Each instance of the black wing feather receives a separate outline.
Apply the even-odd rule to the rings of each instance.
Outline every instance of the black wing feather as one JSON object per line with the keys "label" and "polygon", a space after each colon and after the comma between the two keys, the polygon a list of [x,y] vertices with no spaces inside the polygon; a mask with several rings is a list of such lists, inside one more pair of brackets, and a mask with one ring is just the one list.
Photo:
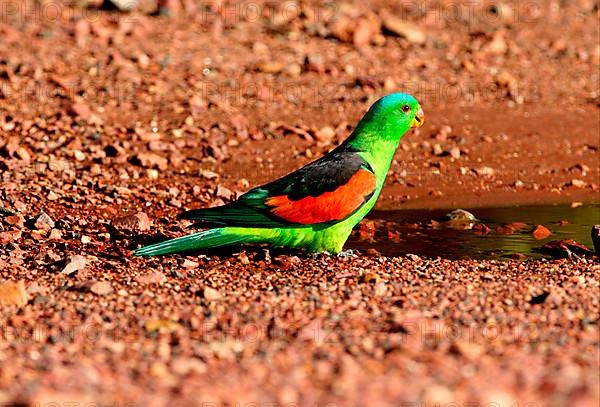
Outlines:
{"label": "black wing feather", "polygon": [[372,168],[362,157],[355,153],[343,150],[338,152],[333,152],[321,158],[278,180],[277,180],[258,188],[269,190],[269,196],[287,195],[291,200],[298,200],[308,196],[316,197],[321,195],[326,192],[330,192],[347,183],[360,168],[365,168],[373,172]]}
{"label": "black wing feather", "polygon": [[373,172],[372,167],[361,157],[353,151],[345,150],[335,150],[327,155],[275,181],[253,189],[241,196],[238,200],[220,207],[190,210],[179,215],[180,218],[195,220],[208,225],[222,226],[273,227],[294,224],[275,216],[265,204],[266,198],[284,195],[293,200],[299,200],[308,196],[317,197],[326,192],[330,192],[347,183],[359,169],[363,168]]}

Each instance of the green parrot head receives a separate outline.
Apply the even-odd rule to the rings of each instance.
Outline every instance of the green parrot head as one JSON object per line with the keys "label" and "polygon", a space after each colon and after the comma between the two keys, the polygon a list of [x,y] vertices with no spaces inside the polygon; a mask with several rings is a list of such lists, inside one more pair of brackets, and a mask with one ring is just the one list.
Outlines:
{"label": "green parrot head", "polygon": [[378,122],[387,122],[392,126],[402,130],[403,133],[410,128],[420,127],[424,122],[424,113],[417,100],[412,95],[401,93],[394,93],[381,98],[372,106],[369,113],[373,112],[371,119]]}
{"label": "green parrot head", "polygon": [[374,103],[359,123],[349,141],[353,145],[364,148],[379,142],[389,142],[397,145],[400,139],[409,129],[419,127],[424,123],[424,113],[419,103],[413,96],[403,93],[394,93],[383,97]]}

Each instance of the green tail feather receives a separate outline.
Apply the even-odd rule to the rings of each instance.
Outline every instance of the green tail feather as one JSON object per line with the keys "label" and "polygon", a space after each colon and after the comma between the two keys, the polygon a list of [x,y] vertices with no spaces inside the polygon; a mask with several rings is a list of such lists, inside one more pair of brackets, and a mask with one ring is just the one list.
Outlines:
{"label": "green tail feather", "polygon": [[140,256],[149,256],[162,255],[190,251],[215,248],[225,246],[241,244],[252,241],[254,237],[252,235],[236,233],[227,228],[217,228],[196,233],[154,244],[135,250],[133,255]]}

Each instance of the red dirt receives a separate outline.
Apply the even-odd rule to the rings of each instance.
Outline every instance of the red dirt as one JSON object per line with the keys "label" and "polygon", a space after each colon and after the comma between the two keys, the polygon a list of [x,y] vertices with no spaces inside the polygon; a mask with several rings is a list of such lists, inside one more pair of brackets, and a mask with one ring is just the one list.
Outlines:
{"label": "red dirt", "polygon": [[[253,21],[239,2],[223,18],[190,1],[160,1],[172,16],[152,15],[152,1],[142,2],[147,9],[126,13],[60,5],[57,17],[49,17],[51,2],[28,3],[0,0],[0,205],[7,210],[0,217],[0,280],[24,281],[0,288],[0,402],[45,406],[73,402],[146,405],[270,405],[316,406],[495,403],[499,405],[597,405],[599,400],[598,283],[600,268],[593,260],[503,262],[366,256],[349,258],[305,257],[259,251],[206,257],[175,256],[158,259],[131,258],[131,248],[157,238],[156,234],[180,235],[186,231],[173,218],[184,209],[224,203],[250,187],[299,167],[340,143],[375,99],[393,91],[409,91],[419,99],[426,115],[425,125],[402,140],[378,208],[468,207],[598,200],[600,182],[598,5],[591,1],[532,4],[493,3],[497,14],[486,14],[490,2],[464,7],[459,18],[428,1],[422,10],[387,2],[303,4],[300,18],[282,17],[283,3],[269,16]],[[390,15],[415,24],[403,28]]]}

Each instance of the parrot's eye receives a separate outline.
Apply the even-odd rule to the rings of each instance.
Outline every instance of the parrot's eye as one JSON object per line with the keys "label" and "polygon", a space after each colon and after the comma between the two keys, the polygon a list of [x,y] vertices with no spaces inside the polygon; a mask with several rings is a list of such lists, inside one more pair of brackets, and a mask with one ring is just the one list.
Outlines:
{"label": "parrot's eye", "polygon": [[410,106],[409,105],[405,105],[402,107],[402,111],[405,113],[409,112],[410,108]]}

